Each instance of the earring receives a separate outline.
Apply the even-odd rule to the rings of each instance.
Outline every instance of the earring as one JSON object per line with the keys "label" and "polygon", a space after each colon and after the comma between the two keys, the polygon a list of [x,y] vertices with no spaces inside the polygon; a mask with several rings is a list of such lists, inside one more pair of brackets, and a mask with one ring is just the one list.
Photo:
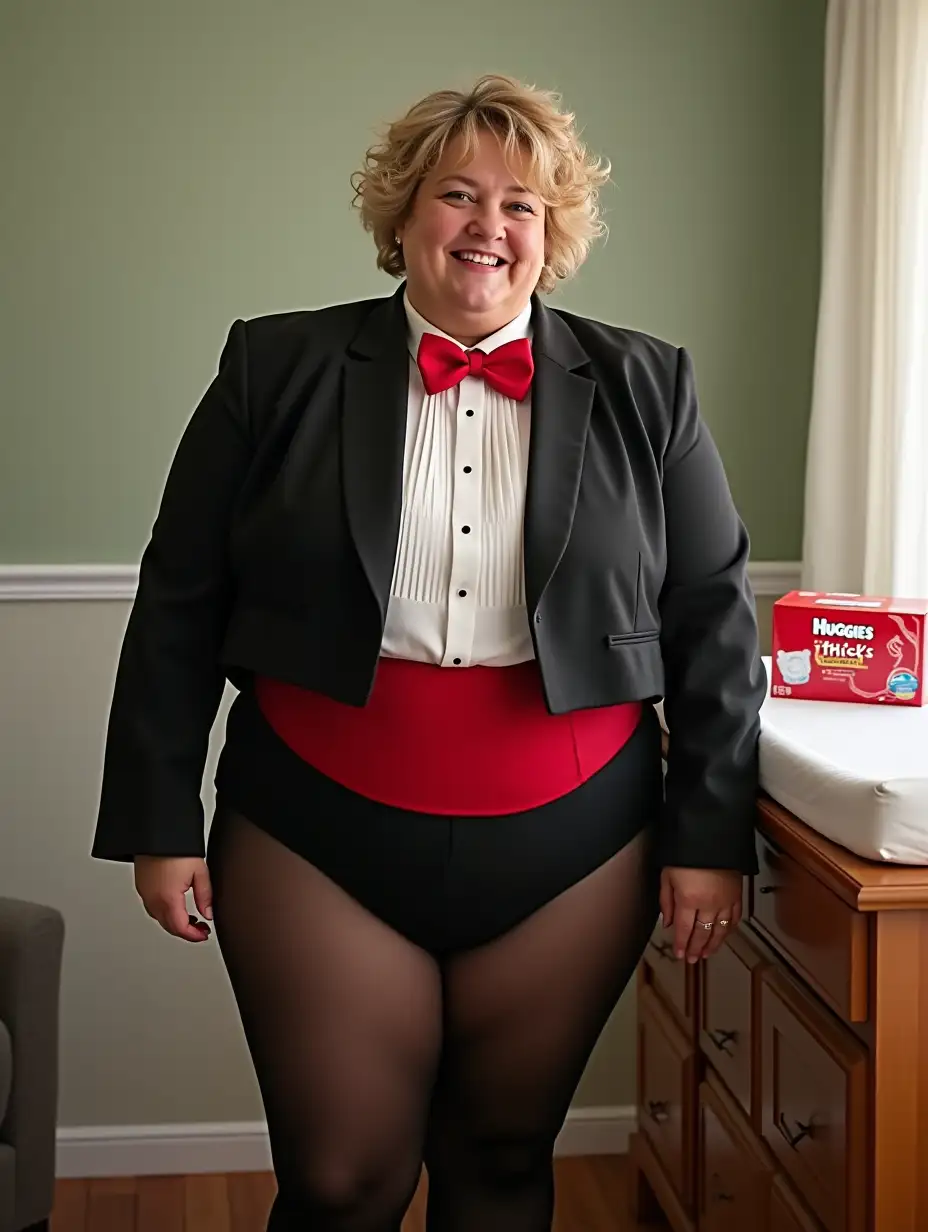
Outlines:
{"label": "earring", "polygon": [[395,237],[395,244],[398,246],[402,246],[402,241],[400,237],[396,236]]}

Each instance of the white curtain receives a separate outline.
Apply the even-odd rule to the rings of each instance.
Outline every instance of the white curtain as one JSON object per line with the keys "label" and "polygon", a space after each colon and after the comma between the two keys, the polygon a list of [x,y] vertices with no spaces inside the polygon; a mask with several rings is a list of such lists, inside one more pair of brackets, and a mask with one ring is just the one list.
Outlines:
{"label": "white curtain", "polygon": [[830,0],[827,20],[823,205],[823,259],[806,482],[802,585],[808,589],[928,597],[928,0]]}

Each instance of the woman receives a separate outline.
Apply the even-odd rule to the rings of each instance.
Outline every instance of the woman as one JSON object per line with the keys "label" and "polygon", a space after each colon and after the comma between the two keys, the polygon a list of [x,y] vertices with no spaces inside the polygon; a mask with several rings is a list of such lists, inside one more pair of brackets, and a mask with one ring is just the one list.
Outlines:
{"label": "woman", "polygon": [[[268,1228],[396,1232],[426,1162],[430,1232],[539,1232],[552,1226],[552,1147],[595,1041],[637,964],[660,907],[681,958],[707,957],[740,920],[741,875],[755,870],[753,815],[759,706],[766,692],[746,567],[749,543],[697,405],[689,356],[666,342],[545,307],[540,296],[577,269],[598,231],[597,190],[606,178],[551,95],[494,75],[467,93],[431,94],[390,127],[354,181],[363,222],[377,243],[379,267],[405,280],[392,297],[234,323],[215,378],[181,439],[145,556],[115,684],[94,856],[132,861],[144,908],[170,933],[194,942],[209,937],[209,925],[186,912],[185,891],[215,926],[262,1091],[279,1190]],[[199,795],[210,728],[227,678],[240,690],[228,720],[207,851]],[[665,785],[653,704],[662,697],[673,736]]]}

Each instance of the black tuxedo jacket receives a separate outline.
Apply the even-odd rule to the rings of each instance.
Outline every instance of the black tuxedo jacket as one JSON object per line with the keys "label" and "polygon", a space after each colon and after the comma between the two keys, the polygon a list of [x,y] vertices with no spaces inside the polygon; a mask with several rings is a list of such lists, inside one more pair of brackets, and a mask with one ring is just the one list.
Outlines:
{"label": "black tuxedo jacket", "polygon": [[[93,856],[126,860],[137,854],[205,854],[200,794],[209,738],[226,679],[242,689],[253,672],[289,681],[363,707],[377,669],[400,523],[409,359],[402,285],[392,297],[234,322],[217,373],[180,438],[146,550],[114,684]],[[648,336],[548,308],[533,300],[535,370],[524,530],[524,562],[528,617],[547,704],[552,714],[640,699],[663,700],[672,738],[660,831],[665,864],[755,870],[754,826],[759,716],[767,684],[758,646],[754,600],[747,577],[748,536],[733,504],[720,458],[698,410],[692,366],[687,352]]]}

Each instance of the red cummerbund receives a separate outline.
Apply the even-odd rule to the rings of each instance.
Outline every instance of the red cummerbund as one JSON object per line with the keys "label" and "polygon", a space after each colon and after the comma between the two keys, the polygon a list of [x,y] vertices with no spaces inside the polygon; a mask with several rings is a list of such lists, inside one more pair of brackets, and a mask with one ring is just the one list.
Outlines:
{"label": "red cummerbund", "polygon": [[447,815],[492,815],[523,811],[557,799],[579,786],[613,758],[633,733],[643,712],[640,701],[552,716],[545,705],[537,662],[505,667],[443,668],[405,660],[381,658],[368,705],[358,708],[284,682],[258,676],[255,683],[257,701],[269,724],[294,753],[325,775],[364,797],[406,810]]}

